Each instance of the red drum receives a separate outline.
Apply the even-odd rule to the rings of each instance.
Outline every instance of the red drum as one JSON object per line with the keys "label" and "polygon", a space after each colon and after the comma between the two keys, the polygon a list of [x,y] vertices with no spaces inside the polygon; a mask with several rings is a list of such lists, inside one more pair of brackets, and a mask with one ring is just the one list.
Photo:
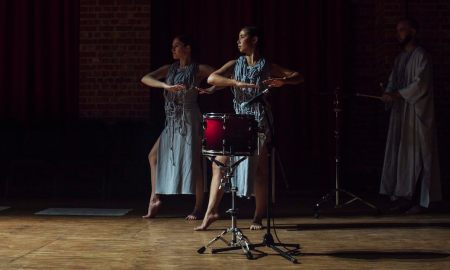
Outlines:
{"label": "red drum", "polygon": [[212,113],[203,114],[203,120],[204,136],[202,142],[202,155],[215,156],[219,155],[226,156],[252,156],[257,146],[257,132],[258,126],[256,121],[252,115]]}

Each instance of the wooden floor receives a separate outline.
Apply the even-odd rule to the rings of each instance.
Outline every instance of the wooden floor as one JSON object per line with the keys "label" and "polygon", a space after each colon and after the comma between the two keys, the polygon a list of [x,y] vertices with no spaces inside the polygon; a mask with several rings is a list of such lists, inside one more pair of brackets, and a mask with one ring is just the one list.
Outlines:
{"label": "wooden floor", "polygon": [[[300,243],[302,252],[297,256],[299,263],[295,265],[277,255],[269,248],[257,248],[268,255],[248,261],[241,251],[213,254],[208,250],[203,254],[198,254],[196,250],[229,225],[229,220],[218,220],[209,231],[194,232],[192,228],[200,222],[188,222],[180,218],[160,218],[147,220],[131,215],[123,217],[51,217],[28,215],[9,215],[0,213],[0,269],[217,269],[345,269],[450,269],[450,214],[433,215],[374,217],[325,217],[318,219],[307,217],[276,219],[277,235],[285,243]],[[239,220],[238,225],[253,243],[260,242],[265,231],[252,232],[246,229],[250,220]],[[224,247],[224,242],[217,241],[213,247]],[[256,257],[264,254],[255,252]]]}

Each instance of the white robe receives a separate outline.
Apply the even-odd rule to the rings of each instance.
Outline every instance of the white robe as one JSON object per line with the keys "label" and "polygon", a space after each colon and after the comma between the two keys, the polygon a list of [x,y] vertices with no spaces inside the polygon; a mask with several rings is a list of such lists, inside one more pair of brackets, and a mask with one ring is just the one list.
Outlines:
{"label": "white robe", "polygon": [[380,190],[381,194],[411,199],[418,185],[420,185],[420,205],[427,208],[430,202],[441,200],[441,193],[440,174],[435,126],[432,75],[432,69],[429,57],[422,47],[418,47],[410,53],[406,52],[400,53],[396,58],[386,91],[400,93],[403,99],[396,101],[392,104],[390,118]]}

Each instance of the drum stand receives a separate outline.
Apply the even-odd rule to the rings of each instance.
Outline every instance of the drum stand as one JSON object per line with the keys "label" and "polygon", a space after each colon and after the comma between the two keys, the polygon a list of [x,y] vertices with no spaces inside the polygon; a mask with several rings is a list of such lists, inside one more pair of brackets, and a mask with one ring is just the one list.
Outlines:
{"label": "drum stand", "polygon": [[[341,104],[339,87],[337,87],[334,93],[334,98],[333,102],[336,122],[335,123],[334,138],[335,136],[335,188],[328,193],[323,196],[314,206],[314,217],[317,218],[320,216],[320,209],[321,205],[329,201],[334,197],[335,201],[335,208],[339,208],[343,206],[347,205],[355,201],[359,201],[369,207],[376,210],[379,214],[379,209],[374,205],[370,203],[358,196],[350,192],[340,188],[341,161],[340,149],[341,151],[340,142],[340,113],[342,113],[342,109]],[[340,193],[343,193],[351,197],[351,199],[341,204],[340,199]]]}
{"label": "drum stand", "polygon": [[[208,244],[200,248],[197,252],[201,254],[205,252],[208,247],[218,240],[222,240],[228,247],[224,248],[213,249],[211,250],[212,254],[226,251],[242,249],[248,260],[249,259],[253,259],[253,256],[250,250],[255,248],[250,243],[248,239],[237,226],[237,218],[238,210],[235,206],[235,201],[236,193],[238,190],[236,186],[233,186],[231,179],[233,176],[235,168],[247,157],[243,157],[236,162],[232,164],[231,157],[229,157],[226,165],[212,158],[212,161],[221,168],[224,172],[219,188],[223,188],[226,193],[231,192],[231,208],[225,212],[231,215],[231,227],[228,228],[208,242]],[[226,233],[231,233],[231,241],[226,240],[224,237]]]}

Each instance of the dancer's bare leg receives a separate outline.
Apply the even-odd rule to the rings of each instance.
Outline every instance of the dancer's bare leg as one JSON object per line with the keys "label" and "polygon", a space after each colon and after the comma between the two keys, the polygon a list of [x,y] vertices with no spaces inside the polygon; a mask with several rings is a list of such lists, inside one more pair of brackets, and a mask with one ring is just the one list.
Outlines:
{"label": "dancer's bare leg", "polygon": [[[209,198],[208,207],[201,225],[195,228],[194,230],[206,230],[212,223],[218,219],[219,215],[218,211],[220,203],[224,193],[223,189],[219,189],[220,183],[222,176],[222,169],[213,162],[212,167],[212,172],[213,174],[211,183],[210,194]],[[224,164],[228,163],[228,157],[224,156],[216,156],[216,160]]]}
{"label": "dancer's bare leg", "polygon": [[200,175],[196,180],[195,204],[193,212],[186,217],[186,220],[195,220],[199,219],[201,212],[203,204],[204,194],[204,186],[203,175]]}
{"label": "dancer's bare leg", "polygon": [[255,180],[255,205],[256,203],[254,217],[252,223],[250,227],[251,230],[259,230],[263,228],[262,219],[265,214],[267,205],[267,198],[268,172],[268,165],[267,150],[266,146],[261,149],[259,157],[257,174],[257,178]]}
{"label": "dancer's bare leg", "polygon": [[159,195],[155,193],[156,189],[156,178],[157,156],[159,147],[159,143],[160,139],[158,138],[151,150],[148,156],[149,163],[150,167],[151,181],[151,195],[148,208],[148,212],[147,213],[143,218],[151,218],[155,217],[160,208],[162,202],[161,201]]}

